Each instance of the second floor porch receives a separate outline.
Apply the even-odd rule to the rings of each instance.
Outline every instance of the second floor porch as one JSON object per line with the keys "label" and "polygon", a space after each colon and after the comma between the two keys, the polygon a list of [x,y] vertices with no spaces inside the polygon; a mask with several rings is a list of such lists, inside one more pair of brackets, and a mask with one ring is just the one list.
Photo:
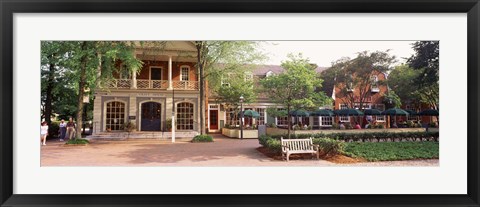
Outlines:
{"label": "second floor porch", "polygon": [[138,79],[112,79],[105,82],[103,86],[110,89],[163,89],[167,90],[167,89],[171,90],[175,89],[176,90],[199,90],[199,81],[178,81],[160,80]]}

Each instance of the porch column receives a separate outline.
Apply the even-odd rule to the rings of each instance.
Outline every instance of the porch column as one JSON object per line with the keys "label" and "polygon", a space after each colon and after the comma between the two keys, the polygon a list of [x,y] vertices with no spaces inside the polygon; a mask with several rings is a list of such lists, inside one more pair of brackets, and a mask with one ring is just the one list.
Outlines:
{"label": "porch column", "polygon": [[93,135],[97,134],[102,131],[102,128],[101,128],[103,124],[101,119],[102,115],[102,95],[99,93],[95,93],[94,96],[94,101],[93,120],[93,128],[92,126],[93,131]]}
{"label": "porch column", "polygon": [[137,84],[136,75],[136,71],[132,71],[131,78],[131,89],[137,89]]}
{"label": "porch column", "polygon": [[168,90],[172,90],[173,89],[172,76],[172,56],[169,56],[168,67],[168,81],[169,87],[168,85]]}

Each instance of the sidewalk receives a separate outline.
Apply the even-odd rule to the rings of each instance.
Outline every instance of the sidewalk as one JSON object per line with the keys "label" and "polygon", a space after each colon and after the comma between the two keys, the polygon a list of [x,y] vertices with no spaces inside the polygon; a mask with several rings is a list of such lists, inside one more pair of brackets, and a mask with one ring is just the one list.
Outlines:
{"label": "sidewalk", "polygon": [[[183,142],[171,143],[171,140],[151,140],[147,139],[139,140],[117,141],[95,141],[87,146],[64,146],[64,142],[60,142],[57,140],[48,141],[46,146],[41,146],[41,166],[149,166],[240,166],[245,167],[268,166],[343,166],[323,160],[292,160],[288,162],[278,160],[274,160],[265,156],[256,150],[260,146],[257,139],[243,139],[245,140],[225,138],[221,135],[214,135],[215,142],[209,143],[197,143]],[[369,166],[371,165],[376,166],[380,165],[395,166],[414,165],[418,164],[425,165],[438,165],[438,160],[428,161],[429,162],[408,161],[377,163],[361,163],[352,165]]]}

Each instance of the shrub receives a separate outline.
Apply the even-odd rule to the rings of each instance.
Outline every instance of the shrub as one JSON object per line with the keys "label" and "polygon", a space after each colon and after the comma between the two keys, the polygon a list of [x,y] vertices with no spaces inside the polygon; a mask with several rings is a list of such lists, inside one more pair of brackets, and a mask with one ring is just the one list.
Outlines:
{"label": "shrub", "polygon": [[344,152],[345,143],[341,141],[329,138],[317,138],[313,140],[314,144],[318,144],[320,152],[325,155],[330,156],[341,154]]}
{"label": "shrub", "polygon": [[135,131],[137,129],[136,126],[135,122],[130,121],[126,123],[125,122],[124,127],[125,131],[130,132]]}
{"label": "shrub", "polygon": [[277,127],[275,123],[269,123],[268,122],[267,127],[276,128]]}
{"label": "shrub", "polygon": [[257,139],[259,140],[259,144],[265,147],[267,146],[267,141],[268,139],[272,139],[270,136],[266,135],[262,135]]}
{"label": "shrub", "polygon": [[198,135],[194,137],[191,141],[192,142],[213,142],[213,137],[209,135],[205,135],[205,134],[203,135]]}
{"label": "shrub", "polygon": [[47,138],[49,139],[53,138],[57,138],[59,135],[59,122],[57,121],[52,121],[49,125],[48,131],[48,135]]}
{"label": "shrub", "polygon": [[281,142],[280,140],[272,139],[267,139],[266,143],[266,147],[268,148],[270,152],[275,153],[281,153],[282,149],[281,148]]}
{"label": "shrub", "polygon": [[167,118],[166,121],[166,128],[168,131],[172,129],[172,119],[171,118]]}
{"label": "shrub", "polygon": [[89,141],[85,139],[71,139],[67,141],[66,144],[73,145],[80,145],[89,144]]}
{"label": "shrub", "polygon": [[339,129],[339,124],[335,123],[332,124],[332,129]]}
{"label": "shrub", "polygon": [[[325,134],[321,133],[313,134],[294,134],[296,135],[291,134],[291,139],[300,138],[307,138],[311,137],[316,138],[329,138],[337,140],[346,141],[352,140],[353,141],[364,141],[368,139],[375,139],[380,140],[378,139],[397,138],[424,138],[433,139],[437,140],[439,136],[439,132],[376,132],[354,133],[348,133],[341,132],[337,133],[333,133]],[[270,138],[279,140],[281,136],[282,137],[287,137],[284,133],[283,135],[274,135],[270,136]]]}

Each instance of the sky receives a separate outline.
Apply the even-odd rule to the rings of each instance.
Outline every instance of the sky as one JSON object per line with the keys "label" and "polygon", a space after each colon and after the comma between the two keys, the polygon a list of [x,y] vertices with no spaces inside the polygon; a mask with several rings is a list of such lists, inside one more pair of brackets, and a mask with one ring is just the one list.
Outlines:
{"label": "sky", "polygon": [[271,65],[280,65],[282,61],[286,59],[288,53],[302,53],[304,57],[309,58],[311,63],[315,63],[319,66],[324,67],[329,67],[333,61],[337,60],[343,57],[349,57],[353,58],[356,57],[356,53],[367,50],[371,52],[376,51],[385,51],[390,49],[389,54],[396,56],[398,63],[403,63],[406,61],[402,58],[407,58],[414,54],[412,46],[413,41],[268,41],[263,43],[262,44],[262,48],[269,58],[265,63]]}

